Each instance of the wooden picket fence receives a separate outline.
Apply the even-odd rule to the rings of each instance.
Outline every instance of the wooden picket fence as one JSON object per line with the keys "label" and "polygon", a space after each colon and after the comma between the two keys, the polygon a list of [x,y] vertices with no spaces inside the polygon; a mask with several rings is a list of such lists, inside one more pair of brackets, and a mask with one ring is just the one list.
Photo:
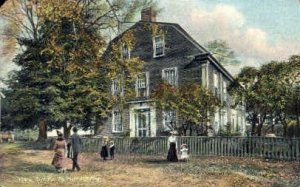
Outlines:
{"label": "wooden picket fence", "polygon": [[[224,156],[247,157],[255,157],[275,159],[286,160],[300,160],[300,139],[261,137],[178,137],[178,144],[180,145],[184,143],[188,145],[189,154],[193,156]],[[116,149],[116,154],[129,153],[133,153],[151,155],[161,155],[166,154],[168,150],[167,137],[146,137],[144,138],[116,138],[110,139],[114,141]],[[101,148],[103,140],[100,138],[87,138],[83,140],[83,152],[99,152]]]}

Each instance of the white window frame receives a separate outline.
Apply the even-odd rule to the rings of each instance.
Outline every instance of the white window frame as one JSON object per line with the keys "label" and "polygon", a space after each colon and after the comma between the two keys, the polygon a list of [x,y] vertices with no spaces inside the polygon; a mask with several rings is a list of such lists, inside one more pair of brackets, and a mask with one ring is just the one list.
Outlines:
{"label": "white window frame", "polygon": [[163,111],[163,120],[162,125],[163,123],[163,129],[168,131],[169,130],[175,130],[173,129],[172,128],[172,127],[167,125],[167,123],[170,123],[170,120],[166,121],[168,120],[166,118],[168,114],[172,112],[173,113],[175,114],[175,124],[174,123],[173,127],[175,126],[176,126],[177,122],[177,114],[175,110],[169,110],[167,111]]}
{"label": "white window frame", "polygon": [[[112,132],[115,133],[119,133],[123,132],[123,128],[121,115],[122,115],[120,111],[118,110],[113,110],[112,113]],[[119,115],[119,123],[121,130],[117,129],[116,126],[116,117],[115,113],[118,113]]]}
{"label": "white window frame", "polygon": [[[178,86],[178,68],[176,67],[171,67],[173,68],[168,68],[162,69],[162,79],[169,84],[176,87]],[[167,71],[171,71],[169,70],[174,70],[175,74],[175,85],[174,85],[170,83],[172,81],[167,80],[166,70]]]}
{"label": "white window frame", "polygon": [[113,81],[112,79],[111,89],[112,95],[120,95],[118,94],[122,95],[123,93],[123,89],[121,85],[120,84],[120,80],[118,79],[114,79]]}
{"label": "white window frame", "polygon": [[[145,85],[146,91],[146,95],[142,97],[148,97],[149,95],[149,72],[143,72],[140,74],[144,74],[146,79],[145,80],[144,87]],[[136,89],[136,97],[139,97],[139,84],[140,84],[138,76],[136,78],[135,91]]]}
{"label": "white window frame", "polygon": [[[155,58],[160,57],[165,55],[165,37],[162,35],[158,35],[154,36],[152,40],[153,40],[153,57]],[[157,49],[159,48],[162,47],[162,54],[157,55]],[[156,40],[156,38],[160,38],[160,42],[156,42],[155,38]]]}
{"label": "white window frame", "polygon": [[[124,43],[121,48],[121,54],[123,59],[125,60],[126,59],[130,59],[131,57],[131,53],[130,49],[128,45]],[[127,57],[124,57],[124,54],[127,53]],[[127,51],[125,51],[125,48],[127,48]]]}

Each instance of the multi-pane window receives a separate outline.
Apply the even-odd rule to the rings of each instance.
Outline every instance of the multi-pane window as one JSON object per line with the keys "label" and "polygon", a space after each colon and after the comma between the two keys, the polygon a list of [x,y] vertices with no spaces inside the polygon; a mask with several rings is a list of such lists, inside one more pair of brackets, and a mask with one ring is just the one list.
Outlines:
{"label": "multi-pane window", "polygon": [[178,80],[177,72],[177,68],[169,68],[167,69],[163,69],[162,74],[163,80],[167,83],[174,86],[177,86],[177,78]]}
{"label": "multi-pane window", "polygon": [[136,136],[141,137],[151,136],[151,126],[150,121],[151,123],[150,116],[150,109],[138,109],[134,115],[136,131]]}
{"label": "multi-pane window", "polygon": [[153,41],[154,55],[152,56],[157,57],[164,56],[165,45],[164,38],[165,37],[158,35],[160,36],[155,36],[153,39]]}
{"label": "multi-pane window", "polygon": [[112,81],[112,87],[111,85],[112,94],[114,95],[118,95],[122,93],[122,88],[119,80],[116,79]]}
{"label": "multi-pane window", "polygon": [[175,110],[172,110],[168,111],[164,111],[163,114],[163,118],[164,122],[163,120],[164,128],[166,130],[170,130],[174,129],[175,126],[176,128],[176,112]]}
{"label": "multi-pane window", "polygon": [[148,73],[143,73],[137,76],[136,85],[137,97],[144,97],[148,96]]}
{"label": "multi-pane window", "polygon": [[142,114],[139,114],[138,129],[138,136],[141,137],[146,137],[147,135],[147,120],[146,115]]}
{"label": "multi-pane window", "polygon": [[122,55],[123,59],[130,59],[130,50],[128,46],[129,45],[124,44],[122,47]]}
{"label": "multi-pane window", "polygon": [[118,111],[113,111],[112,116],[112,124],[113,126],[112,131],[115,132],[122,132],[123,130],[121,120],[121,113]]}

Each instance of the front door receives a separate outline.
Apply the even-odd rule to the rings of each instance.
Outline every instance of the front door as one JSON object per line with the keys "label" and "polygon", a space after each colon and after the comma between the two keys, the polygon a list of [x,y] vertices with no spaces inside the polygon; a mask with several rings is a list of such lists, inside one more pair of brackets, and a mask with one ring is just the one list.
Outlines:
{"label": "front door", "polygon": [[150,121],[150,109],[137,109],[139,110],[135,110],[135,121],[136,137],[144,137],[151,136]]}

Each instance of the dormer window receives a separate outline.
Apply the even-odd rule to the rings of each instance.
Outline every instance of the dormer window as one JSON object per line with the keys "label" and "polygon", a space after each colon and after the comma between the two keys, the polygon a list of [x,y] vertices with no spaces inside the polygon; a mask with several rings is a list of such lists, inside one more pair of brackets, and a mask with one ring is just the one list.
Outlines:
{"label": "dormer window", "polygon": [[153,45],[154,51],[153,56],[154,58],[164,56],[165,44],[164,37],[160,35],[156,36],[153,39]]}
{"label": "dormer window", "polygon": [[130,50],[127,44],[124,44],[122,47],[122,57],[125,61],[125,59],[130,59]]}

